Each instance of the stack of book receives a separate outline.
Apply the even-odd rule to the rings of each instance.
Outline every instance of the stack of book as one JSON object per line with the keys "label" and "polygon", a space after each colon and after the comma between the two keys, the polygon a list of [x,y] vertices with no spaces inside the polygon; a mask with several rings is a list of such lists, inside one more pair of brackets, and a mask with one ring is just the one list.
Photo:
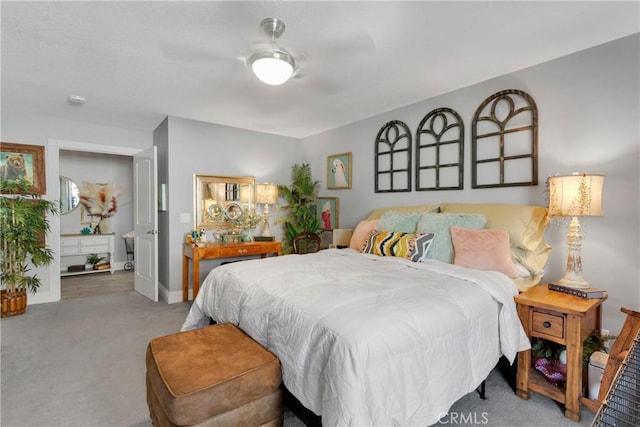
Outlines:
{"label": "stack of book", "polygon": [[552,283],[548,283],[548,289],[553,291],[565,293],[569,294],[585,299],[592,299],[603,298],[607,296],[607,292],[604,290],[592,287],[583,289],[573,288],[570,287]]}

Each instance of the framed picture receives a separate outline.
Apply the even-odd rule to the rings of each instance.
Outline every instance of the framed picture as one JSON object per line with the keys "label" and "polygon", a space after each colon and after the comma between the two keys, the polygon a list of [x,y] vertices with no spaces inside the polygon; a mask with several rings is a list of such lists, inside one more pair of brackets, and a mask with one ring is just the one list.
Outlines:
{"label": "framed picture", "polygon": [[350,189],[352,186],[352,153],[341,153],[328,156],[327,159],[327,189]]}
{"label": "framed picture", "polygon": [[16,180],[22,179],[28,182],[30,189],[33,193],[42,194],[46,193],[44,146],[0,142],[0,179]]}
{"label": "framed picture", "polygon": [[316,216],[320,221],[322,230],[332,230],[339,227],[339,199],[336,197],[318,197],[316,201]]}

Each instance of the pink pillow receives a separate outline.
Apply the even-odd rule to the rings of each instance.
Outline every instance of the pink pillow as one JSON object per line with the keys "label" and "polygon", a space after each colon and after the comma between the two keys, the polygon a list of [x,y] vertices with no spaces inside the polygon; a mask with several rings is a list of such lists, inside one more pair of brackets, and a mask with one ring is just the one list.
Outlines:
{"label": "pink pillow", "polygon": [[379,220],[375,219],[376,220],[364,220],[360,221],[354,230],[351,237],[349,247],[358,251],[362,252],[364,246],[371,232],[376,230]]}
{"label": "pink pillow", "polygon": [[508,229],[468,229],[455,226],[451,226],[451,236],[454,249],[454,264],[469,268],[473,268],[481,270],[488,270],[499,271],[511,278],[516,278],[518,273],[514,266],[511,258],[509,234]]}

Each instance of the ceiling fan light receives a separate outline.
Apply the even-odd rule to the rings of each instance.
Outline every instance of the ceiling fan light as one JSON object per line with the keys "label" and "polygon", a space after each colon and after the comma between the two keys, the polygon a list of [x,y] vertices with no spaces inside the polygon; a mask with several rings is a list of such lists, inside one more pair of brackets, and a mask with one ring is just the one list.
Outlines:
{"label": "ceiling fan light", "polygon": [[279,85],[284,83],[292,76],[295,66],[295,62],[287,53],[279,51],[266,51],[253,54],[249,61],[252,69],[257,78],[266,84],[273,85]]}

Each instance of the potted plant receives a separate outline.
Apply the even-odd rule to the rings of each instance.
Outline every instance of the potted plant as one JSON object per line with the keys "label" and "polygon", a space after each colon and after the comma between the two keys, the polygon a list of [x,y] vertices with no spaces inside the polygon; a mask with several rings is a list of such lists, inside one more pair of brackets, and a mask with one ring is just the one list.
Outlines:
{"label": "potted plant", "polygon": [[86,263],[92,265],[93,270],[97,269],[97,265],[106,259],[105,257],[102,257],[97,254],[90,254],[87,258]]}
{"label": "potted plant", "polygon": [[31,267],[37,267],[49,265],[53,259],[53,251],[46,246],[46,234],[50,228],[47,214],[57,214],[58,208],[57,203],[42,199],[39,194],[35,194],[30,190],[29,183],[23,180],[0,180],[0,232],[1,240],[0,262],[2,266],[0,276],[2,285],[1,296],[1,317],[5,317],[22,314],[26,311],[27,297],[27,290],[34,294],[42,282],[35,274],[29,274]]}
{"label": "potted plant", "polygon": [[[532,343],[531,351],[534,367],[552,382],[555,383],[566,381],[566,349],[563,345],[539,338],[535,338]],[[584,340],[583,345],[582,362],[583,372],[586,373],[591,355],[596,351],[602,351],[606,350],[605,341],[617,338],[611,335],[602,335],[600,330],[596,329]]]}
{"label": "potted plant", "polygon": [[295,164],[292,168],[292,183],[290,187],[282,185],[278,186],[280,195],[288,202],[288,206],[282,207],[288,211],[286,215],[278,220],[278,222],[284,223],[285,233],[283,237],[283,249],[284,253],[291,253],[293,249],[292,244],[293,238],[298,234],[302,232],[309,232],[318,233],[320,230],[320,222],[317,217],[315,208],[316,200],[319,189],[319,182],[312,180],[311,168],[309,164]]}

